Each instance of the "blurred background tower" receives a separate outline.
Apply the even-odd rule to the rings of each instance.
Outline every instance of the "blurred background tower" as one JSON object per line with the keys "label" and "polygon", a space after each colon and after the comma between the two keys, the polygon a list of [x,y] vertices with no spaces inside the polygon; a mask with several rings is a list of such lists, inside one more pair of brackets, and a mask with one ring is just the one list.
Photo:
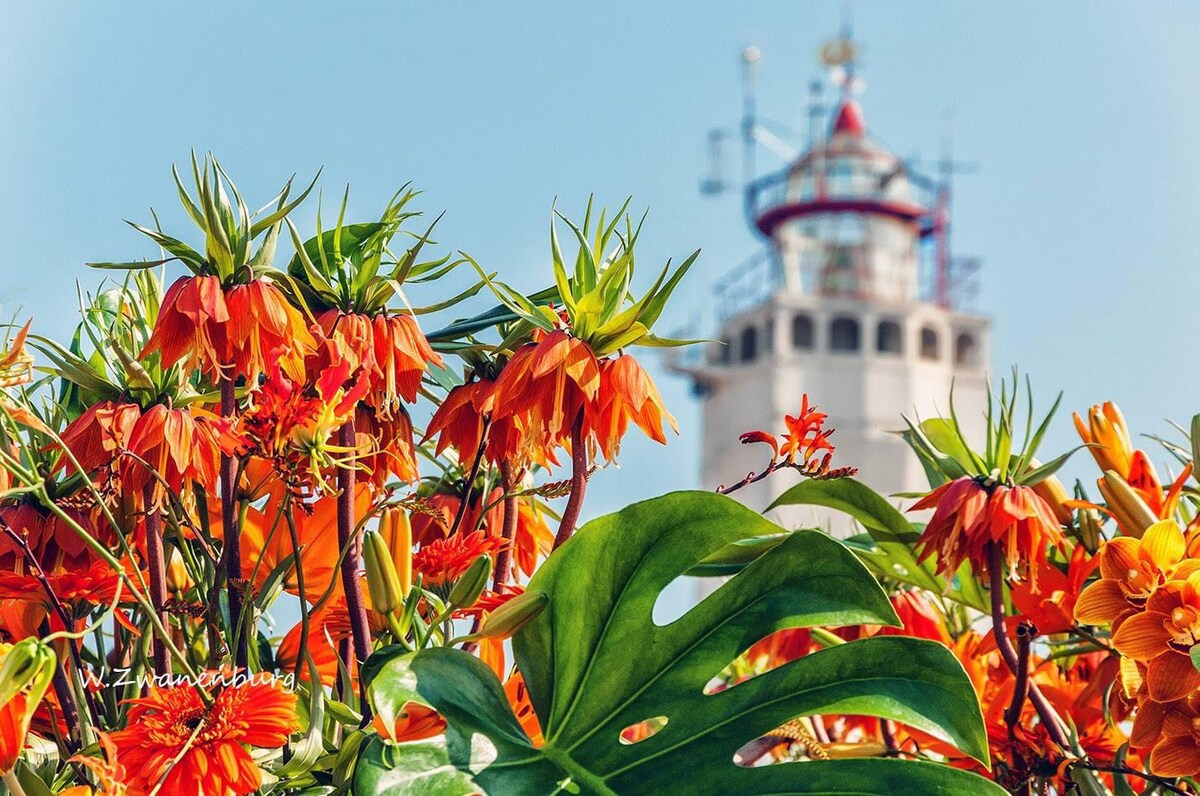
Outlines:
{"label": "blurred background tower", "polygon": [[[677,355],[667,365],[690,378],[703,406],[701,484],[710,489],[763,468],[770,453],[765,445],[738,445],[738,433],[756,428],[779,434],[784,414],[797,414],[804,392],[831,416],[836,465],[859,466],[861,479],[885,495],[927,489],[921,464],[895,432],[903,428],[901,416],[926,418],[946,414],[952,385],[956,412],[970,433],[982,427],[990,344],[990,320],[972,311],[979,261],[950,256],[950,181],[959,166],[950,159],[948,136],[933,179],[920,173],[918,163],[905,162],[871,137],[858,96],[863,86],[855,71],[859,48],[848,35],[827,42],[818,53],[836,93],[831,112],[823,103],[821,81],[810,86],[807,143],[793,150],[786,128],[758,117],[754,93],[761,53],[754,47],[743,52],[743,183],[748,222],[766,241],[765,249],[715,282],[713,315],[700,335],[721,341]],[[818,509],[790,508],[770,516],[787,527],[823,527],[842,537],[854,531],[845,515]],[[797,479],[783,472],[734,494],[760,511]],[[711,194],[727,190],[719,149],[732,134],[715,130],[708,138],[710,165],[700,190]],[[783,169],[760,176],[754,161],[763,149],[785,162]]]}

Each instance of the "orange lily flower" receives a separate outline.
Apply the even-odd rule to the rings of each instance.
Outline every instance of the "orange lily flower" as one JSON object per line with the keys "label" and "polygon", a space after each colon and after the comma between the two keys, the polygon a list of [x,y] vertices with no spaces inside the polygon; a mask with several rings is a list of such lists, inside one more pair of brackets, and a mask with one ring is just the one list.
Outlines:
{"label": "orange lily flower", "polygon": [[382,714],[376,714],[372,721],[372,725],[381,738],[389,742],[396,743],[414,741],[434,737],[443,733],[446,726],[445,720],[434,709],[409,701],[403,705],[398,715],[385,719]]}
{"label": "orange lily flower", "polygon": [[[100,746],[104,753],[103,759],[80,754],[72,757],[70,761],[79,763],[87,767],[96,778],[98,790],[93,793],[91,786],[81,786],[80,796],[127,796],[129,791],[126,782],[128,775],[124,766],[118,759],[117,747],[108,733],[97,731]],[[69,788],[59,796],[66,796],[71,792]]]}
{"label": "orange lily flower", "polygon": [[916,503],[911,510],[934,509],[934,514],[918,542],[921,549],[919,560],[923,561],[936,553],[939,575],[951,575],[968,559],[979,573],[988,571],[987,545],[994,541],[1002,547],[1009,572],[1015,579],[1023,568],[1028,570],[1032,588],[1037,589],[1037,567],[1029,567],[1029,562],[1044,560],[1050,543],[1060,548],[1064,545],[1061,530],[1051,508],[1029,486],[997,484],[989,486],[970,476],[964,476],[937,488]]}
{"label": "orange lily flower", "polygon": [[595,415],[589,418],[588,429],[607,461],[612,461],[619,451],[621,441],[631,420],[649,437],[662,445],[667,441],[663,429],[664,420],[678,434],[678,425],[674,417],[667,412],[657,388],[649,376],[631,355],[621,355],[600,361],[600,382]]}
{"label": "orange lily flower", "polygon": [[1140,539],[1122,536],[1107,541],[1099,552],[1101,578],[1083,589],[1075,606],[1074,614],[1077,621],[1093,625],[1111,624],[1116,627],[1127,617],[1143,609],[1155,591],[1171,579],[1185,579],[1200,569],[1200,560],[1185,558],[1184,533],[1172,519],[1153,524]]}
{"label": "orange lily flower", "polygon": [[1134,449],[1123,414],[1113,402],[1109,401],[1099,405],[1093,405],[1088,412],[1088,418],[1086,423],[1077,412],[1073,414],[1074,423],[1080,437],[1099,466],[1102,472],[1112,470],[1124,477],[1129,476]]}
{"label": "orange lily flower", "polygon": [[1157,702],[1167,702],[1180,699],[1200,687],[1200,672],[1193,666],[1189,654],[1190,649],[1200,642],[1200,573],[1195,573],[1186,580],[1169,582],[1154,591],[1146,602],[1145,610],[1128,617],[1113,631],[1113,645],[1121,654],[1146,665],[1145,682],[1149,698]]}
{"label": "orange lily flower", "polygon": [[1075,626],[1075,608],[1084,583],[1100,562],[1100,556],[1089,557],[1083,545],[1076,545],[1073,550],[1066,574],[1047,559],[1036,563],[1039,575],[1039,589],[1035,591],[1029,582],[1014,584],[1011,590],[1013,603],[1019,615],[1008,619],[1009,630],[1013,629],[1022,621],[1031,621],[1041,635],[1050,635],[1065,632]]}
{"label": "orange lily flower", "polygon": [[[304,580],[306,600],[316,603],[332,583],[335,595],[341,594],[342,584],[338,573],[337,504],[335,496],[327,496],[308,503],[293,505],[292,517],[301,547],[298,557]],[[243,571],[254,574],[254,586],[260,589],[265,586],[270,574],[291,555],[295,554],[286,518],[279,515],[282,500],[272,497],[261,510],[251,507],[242,526],[241,544]],[[369,484],[355,485],[355,516],[364,516],[371,506],[372,495]],[[282,586],[288,593],[300,596],[295,560],[283,576]],[[210,507],[210,525],[215,536],[222,539],[220,509],[218,504]]]}

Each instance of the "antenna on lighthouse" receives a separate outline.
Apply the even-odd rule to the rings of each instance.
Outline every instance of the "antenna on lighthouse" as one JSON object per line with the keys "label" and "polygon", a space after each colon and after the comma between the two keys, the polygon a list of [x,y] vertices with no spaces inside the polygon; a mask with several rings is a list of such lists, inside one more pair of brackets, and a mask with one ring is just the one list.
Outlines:
{"label": "antenna on lighthouse", "polygon": [[744,49],[742,55],[743,109],[741,128],[743,141],[743,185],[749,185],[755,178],[755,167],[756,129],[758,125],[756,117],[756,95],[758,72],[758,64],[761,59],[761,50],[756,46],[751,45]]}

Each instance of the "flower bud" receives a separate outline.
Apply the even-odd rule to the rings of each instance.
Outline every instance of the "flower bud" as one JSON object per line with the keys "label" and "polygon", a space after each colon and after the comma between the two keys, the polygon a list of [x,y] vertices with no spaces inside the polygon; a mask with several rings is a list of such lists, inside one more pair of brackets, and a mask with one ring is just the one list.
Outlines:
{"label": "flower bud", "polygon": [[3,662],[0,666],[0,706],[7,704],[19,693],[29,689],[34,693],[30,703],[35,707],[56,669],[56,657],[52,649],[38,639],[30,637],[23,640],[12,646],[3,656]]}
{"label": "flower bud", "polygon": [[379,532],[387,543],[399,580],[401,589],[405,595],[410,591],[412,583],[412,527],[408,512],[401,508],[388,508],[382,513],[379,528]]}
{"label": "flower bud", "polygon": [[520,594],[508,600],[489,613],[480,628],[479,635],[485,638],[504,638],[514,634],[540,614],[548,602],[548,595],[542,592],[533,591]]}
{"label": "flower bud", "polygon": [[1098,481],[1098,486],[1110,511],[1112,512],[1123,532],[1132,537],[1141,538],[1146,530],[1159,519],[1123,477],[1114,471],[1105,471],[1103,478]]}
{"label": "flower bud", "polygon": [[166,569],[166,580],[169,591],[176,597],[180,597],[195,585],[189,574],[181,553],[176,547],[171,547],[169,558]]}
{"label": "flower bud", "polygon": [[449,602],[452,606],[463,608],[473,605],[478,599],[486,587],[492,568],[492,563],[490,557],[486,555],[481,555],[456,582],[449,595]]}
{"label": "flower bud", "polygon": [[374,530],[367,530],[363,537],[363,554],[368,587],[373,609],[381,613],[390,614],[402,606],[406,595],[396,569],[387,543],[382,534]]}

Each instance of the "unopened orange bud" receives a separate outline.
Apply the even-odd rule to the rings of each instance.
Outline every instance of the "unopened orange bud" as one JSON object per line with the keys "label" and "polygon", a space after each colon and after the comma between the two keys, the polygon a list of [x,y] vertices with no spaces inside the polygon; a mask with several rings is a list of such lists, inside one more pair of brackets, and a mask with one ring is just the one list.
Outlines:
{"label": "unopened orange bud", "polygon": [[392,558],[402,591],[407,596],[412,584],[412,529],[410,517],[407,511],[398,507],[385,509],[380,518],[379,531],[391,552]]}
{"label": "unopened orange bud", "polygon": [[1114,471],[1110,470],[1105,472],[1104,477],[1098,481],[1098,486],[1123,533],[1140,539],[1147,529],[1159,519],[1155,514],[1123,477]]}

